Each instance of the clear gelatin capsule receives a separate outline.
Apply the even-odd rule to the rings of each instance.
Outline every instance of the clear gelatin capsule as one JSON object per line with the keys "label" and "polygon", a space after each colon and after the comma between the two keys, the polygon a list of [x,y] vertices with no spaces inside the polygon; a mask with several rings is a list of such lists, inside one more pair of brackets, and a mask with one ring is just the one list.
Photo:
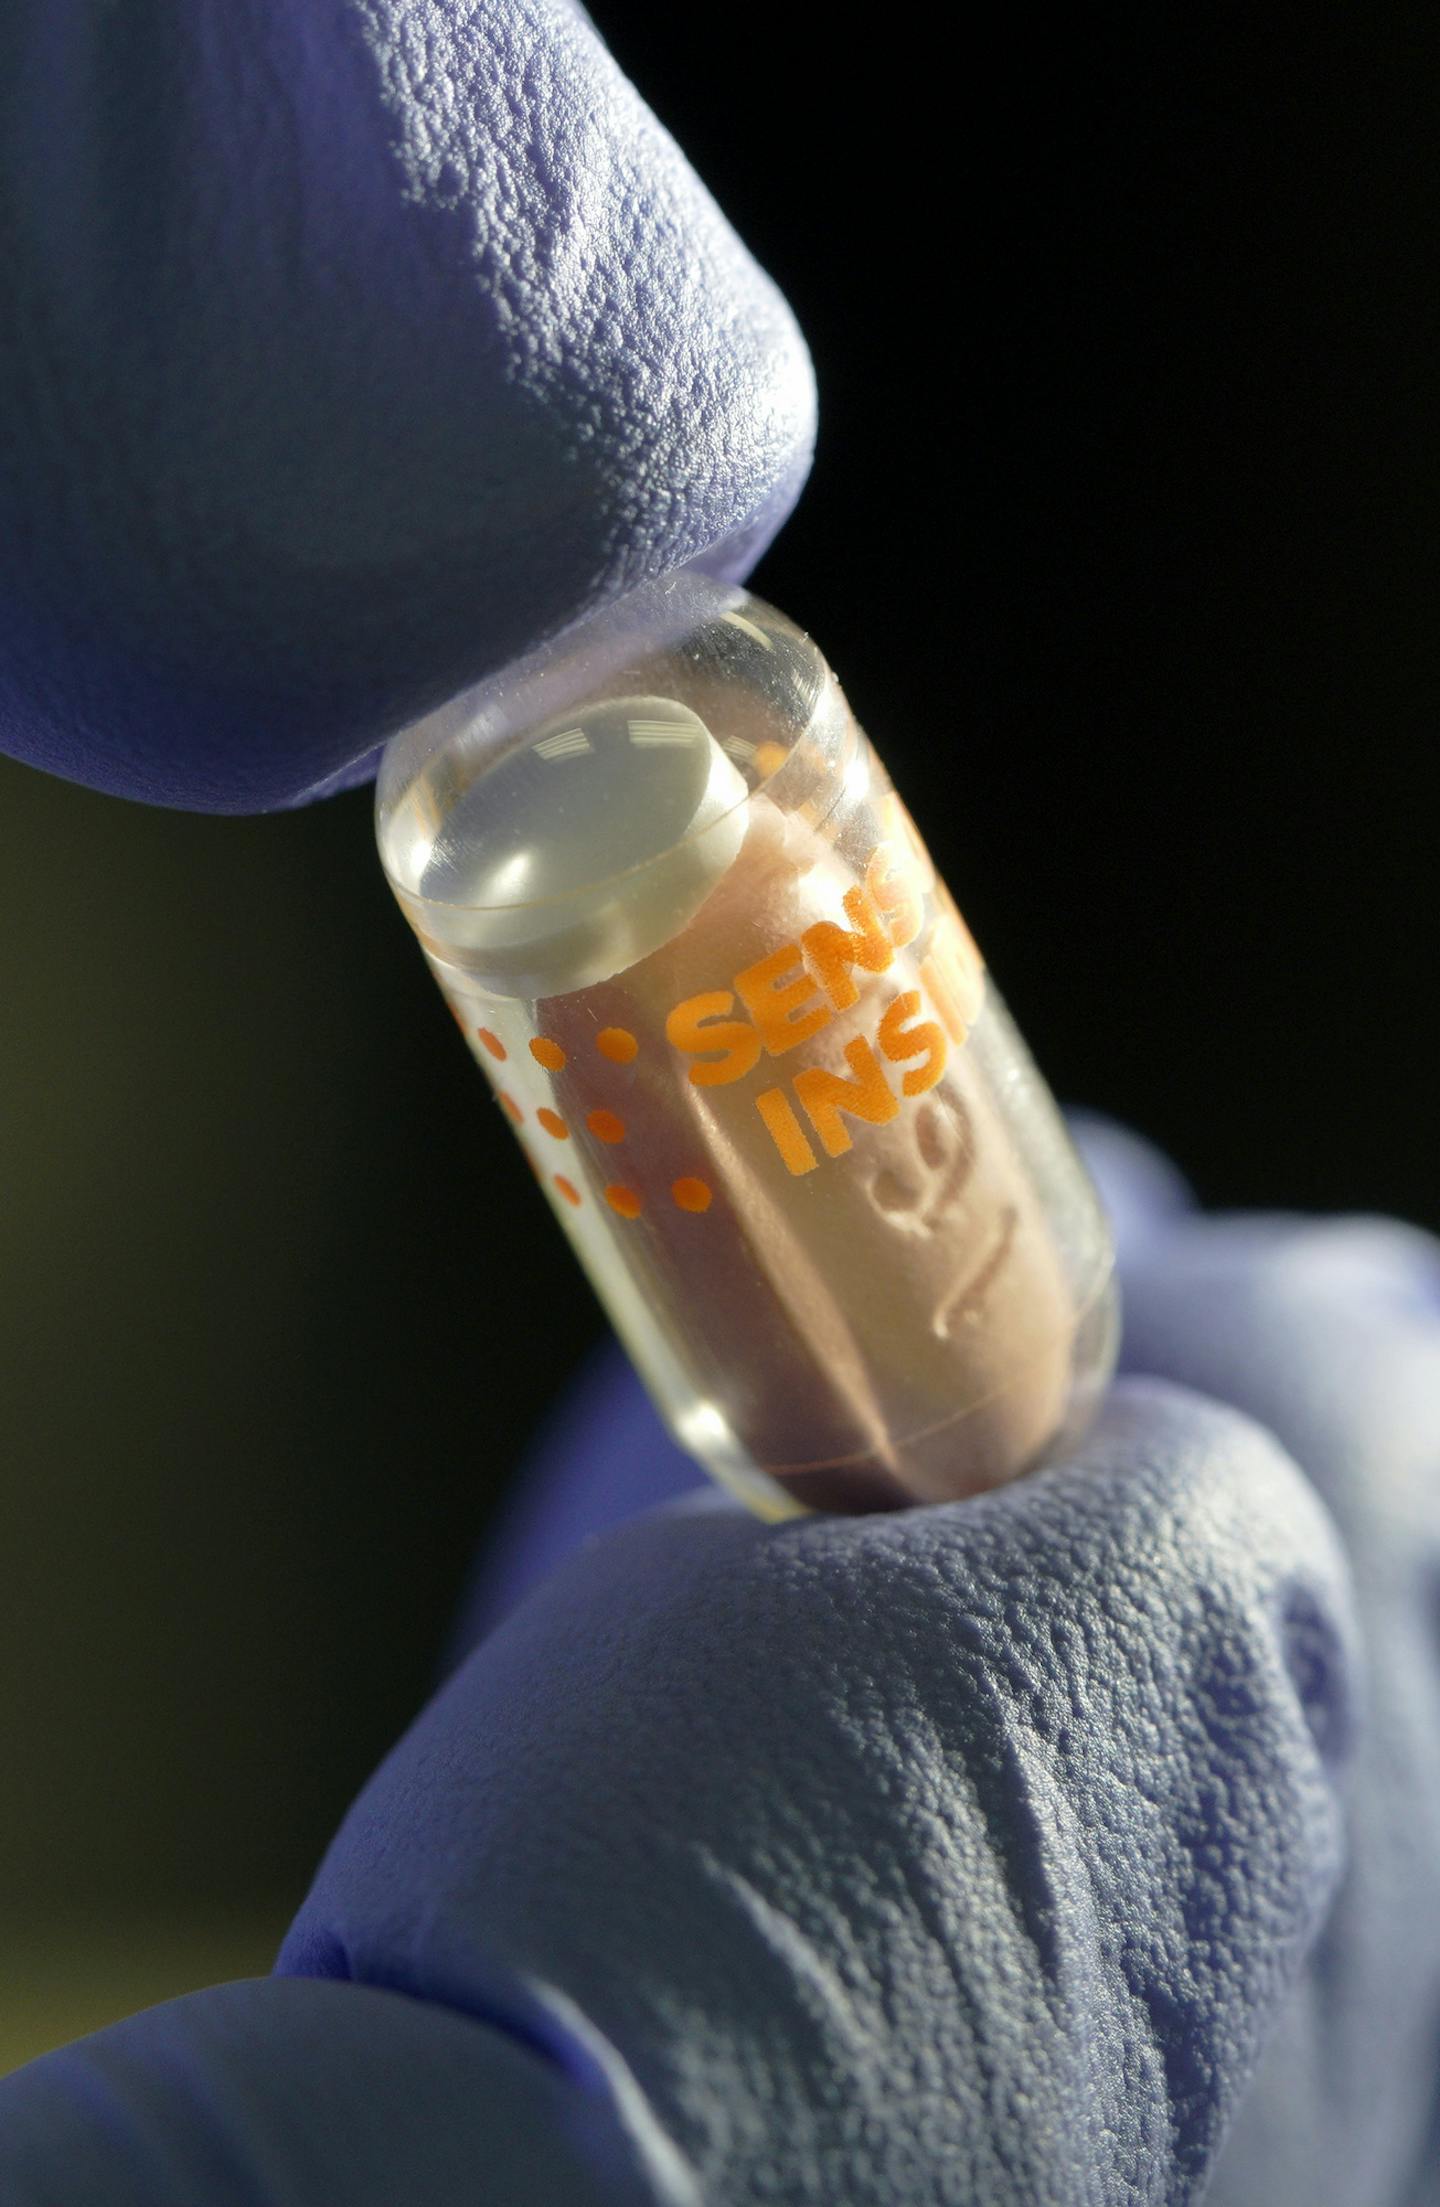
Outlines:
{"label": "clear gelatin capsule", "polygon": [[947,889],[821,653],[787,618],[743,591],[684,574],[644,589],[398,735],[386,749],[378,787],[378,843],[395,894],[535,1173],[672,1432],[714,1475],[768,1516],[812,1507],[852,1511],[963,1496],[1010,1479],[1078,1435],[1110,1374],[1116,1333],[1110,1237],[1093,1189]]}

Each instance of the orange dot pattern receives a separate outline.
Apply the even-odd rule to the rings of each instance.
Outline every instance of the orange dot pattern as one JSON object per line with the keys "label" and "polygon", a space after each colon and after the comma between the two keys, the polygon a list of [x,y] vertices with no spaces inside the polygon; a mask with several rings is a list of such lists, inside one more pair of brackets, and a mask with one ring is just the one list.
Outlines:
{"label": "orange dot pattern", "polygon": [[[709,1211],[713,1201],[713,1188],[700,1177],[686,1174],[672,1181],[670,1195],[679,1210],[696,1215]],[[615,1065],[632,1063],[639,1054],[639,1040],[629,1029],[614,1026],[600,1029],[595,1038],[599,1054]],[[587,1113],[585,1124],[596,1140],[612,1146],[625,1141],[629,1129],[619,1113],[599,1105]],[[642,1191],[627,1183],[613,1182],[604,1187],[605,1202],[620,1217],[631,1221],[643,1215],[645,1200]],[[538,1036],[528,1044],[531,1057],[548,1072],[557,1073],[569,1063],[566,1049],[552,1037]],[[541,1106],[534,1113],[539,1126],[554,1140],[568,1140],[571,1130],[565,1119],[550,1106]],[[493,1031],[482,1026],[472,1031],[491,1057],[502,1062],[509,1056],[505,1045]],[[584,1200],[581,1191],[569,1177],[557,1174],[552,1177],[552,1185],[565,1202],[578,1209]],[[510,1094],[498,1090],[498,1101],[514,1124],[523,1125],[527,1114]],[[528,1147],[524,1154],[538,1177],[545,1177]],[[468,1022],[459,1006],[451,1006],[459,1022],[468,1029]]]}

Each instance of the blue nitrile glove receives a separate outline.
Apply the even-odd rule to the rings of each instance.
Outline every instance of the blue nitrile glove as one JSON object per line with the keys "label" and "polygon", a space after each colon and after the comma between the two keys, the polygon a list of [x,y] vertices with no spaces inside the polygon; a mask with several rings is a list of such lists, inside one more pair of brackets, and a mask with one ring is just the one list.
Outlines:
{"label": "blue nitrile glove", "polygon": [[365,773],[381,736],[632,583],[695,559],[720,576],[743,575],[791,507],[808,463],[814,399],[807,357],[791,314],[576,10],[551,0],[146,0],[7,0],[0,31],[0,748],[66,776],[155,802],[239,812],[284,804]]}
{"label": "blue nitrile glove", "polygon": [[[1198,1219],[1148,1152],[1102,1131],[1091,1145],[1121,1227],[1131,1371],[1075,1460],[980,1499],[885,1517],[760,1526],[714,1495],[637,1518],[576,1550],[470,1653],[352,1810],[285,1947],[282,1977],[177,2001],[37,2063],[0,2087],[0,2197],[147,2207],[459,2207],[460,2202],[801,2202],[845,2207],[1195,2200],[1206,2186],[1229,2207],[1417,2207],[1435,2096],[1440,1980],[1439,1259],[1426,1238],[1386,1224]],[[684,1477],[624,1379],[576,1441],[598,1480],[616,1434],[655,1489]],[[1340,1520],[1348,1564],[1312,1482]]]}
{"label": "blue nitrile glove", "polygon": [[[1227,2206],[1414,2207],[1435,2091],[1440,1998],[1436,1260],[1401,1230],[1169,1222],[1165,1176],[1129,1157],[1107,1176],[1127,1215],[1131,1363],[1259,1413],[1331,1502],[1349,1553],[1371,1677],[1357,1686],[1344,1567],[1306,1481],[1246,1419],[1166,1385],[1127,1385],[1077,1461],[986,1500],[889,1519],[762,1530],[715,1502],[636,1524],[573,1559],[464,1665],[347,1823],[287,1952],[288,1976],[171,2002],[0,2084],[0,2198],[17,2206],[350,2207],[570,2201],[1069,2202],[1193,2197],[1231,2107],[1242,2107],[1213,2195]],[[187,11],[16,0],[1,20],[0,745],[54,769],[134,796],[235,810],[291,801],[356,773],[379,733],[639,577],[693,557],[738,576],[784,513],[805,468],[812,394],[794,324],[576,16],[556,6],[199,0]],[[606,1454],[642,1489],[676,1469],[626,1386],[587,1411],[579,1474],[613,1506]]]}

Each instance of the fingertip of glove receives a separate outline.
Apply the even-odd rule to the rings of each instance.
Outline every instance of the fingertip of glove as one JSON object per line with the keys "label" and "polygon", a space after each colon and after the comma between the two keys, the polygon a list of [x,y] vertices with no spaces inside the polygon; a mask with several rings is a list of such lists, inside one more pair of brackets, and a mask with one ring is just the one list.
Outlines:
{"label": "fingertip of glove", "polygon": [[1217,1700],[1224,1700],[1223,1672],[1239,1635],[1257,1623],[1269,1639],[1288,1678],[1307,1730],[1324,1763],[1334,1766],[1347,1760],[1354,1741],[1362,1659],[1349,1565],[1329,1512],[1302,1469],[1268,1427],[1228,1404],[1162,1380],[1130,1378],[1119,1382],[1088,1443],[1054,1478],[1075,1496],[1094,1483],[1088,1506],[1102,1514],[1111,1511],[1126,1564],[1142,1578],[1173,1589],[1177,1614],[1187,1607],[1212,1637]]}
{"label": "fingertip of glove", "polygon": [[1116,1121],[1086,1110],[1069,1113],[1070,1129],[1110,1219],[1122,1265],[1156,1235],[1194,1209],[1195,1196],[1181,1171],[1156,1145]]}
{"label": "fingertip of glove", "polygon": [[[1037,1492],[1045,1482],[1070,1497],[1093,1491],[1095,1508],[1138,1508],[1158,1523],[1182,1520],[1190,1548],[1229,1539],[1238,1522],[1246,1526],[1245,1549],[1257,1563],[1269,1552],[1277,1562],[1300,1554],[1344,1578],[1344,1559],[1324,1504],[1280,1440],[1262,1422],[1225,1401],[1161,1377],[1130,1375],[1117,1380],[1090,1433],[1065,1463],[1035,1476]],[[1022,1507],[1026,1481],[1001,1493]]]}
{"label": "fingertip of glove", "polygon": [[1319,1216],[1297,1213],[1259,1212],[1197,1214],[1172,1237],[1164,1252],[1166,1271],[1203,1285],[1223,1283],[1320,1304],[1347,1302],[1370,1314],[1413,1314],[1432,1320],[1440,1311],[1440,1239],[1425,1229],[1381,1215],[1354,1213]]}
{"label": "fingertip of glove", "polygon": [[286,811],[297,810],[372,782],[378,773],[383,747],[373,747],[351,762],[323,776],[317,781],[277,804],[275,810]]}
{"label": "fingertip of glove", "polygon": [[[317,19],[267,6],[255,41],[193,38],[162,109],[134,95],[155,67],[141,22],[105,25],[102,69],[88,20],[57,34],[55,66],[86,88],[81,133],[127,137],[127,193],[105,193],[94,161],[71,159],[44,251],[22,256],[20,324],[45,332],[47,407],[34,411],[27,352],[10,411],[25,427],[0,505],[0,747],[54,774],[154,805],[236,814],[295,808],[365,779],[378,741],[641,582],[691,564],[740,580],[789,513],[807,473],[816,424],[814,371],[793,313],[576,9],[416,9],[382,3]],[[273,131],[273,86],[282,81],[291,129]]]}
{"label": "fingertip of glove", "polygon": [[569,1390],[543,1434],[480,1559],[450,1650],[449,1668],[500,1623],[528,1593],[588,1540],[642,1511],[694,1488],[702,1474],[669,1436],[631,1366],[612,1342],[595,1355]]}

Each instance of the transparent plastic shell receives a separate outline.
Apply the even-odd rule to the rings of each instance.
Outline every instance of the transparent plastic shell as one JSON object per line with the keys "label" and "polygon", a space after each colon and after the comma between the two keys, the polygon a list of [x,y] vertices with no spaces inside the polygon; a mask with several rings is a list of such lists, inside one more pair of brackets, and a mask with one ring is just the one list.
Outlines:
{"label": "transparent plastic shell", "polygon": [[820,652],[789,620],[744,592],[684,575],[647,588],[396,737],[385,752],[378,793],[379,849],[395,894],[540,1183],[672,1432],[711,1472],[768,1516],[814,1507],[854,1511],[965,1495],[1012,1478],[1079,1434],[1111,1372],[1115,1333],[1111,1241],[1093,1189],[944,883]]}

